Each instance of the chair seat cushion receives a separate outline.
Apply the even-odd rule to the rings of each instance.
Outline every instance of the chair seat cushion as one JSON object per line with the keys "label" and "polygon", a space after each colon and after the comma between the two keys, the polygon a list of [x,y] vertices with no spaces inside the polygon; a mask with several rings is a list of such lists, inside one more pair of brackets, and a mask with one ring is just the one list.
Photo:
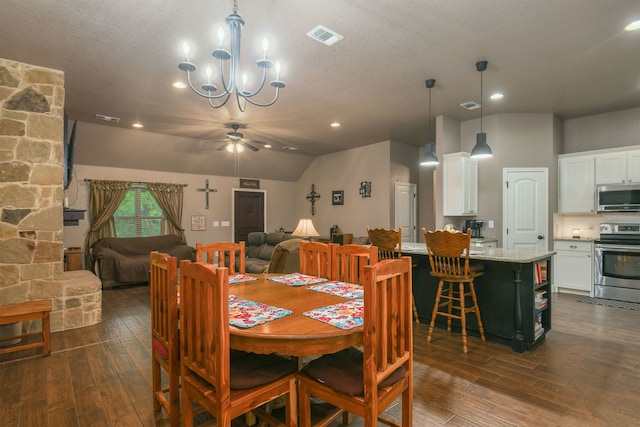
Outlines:
{"label": "chair seat cushion", "polygon": [[297,362],[295,359],[289,360],[274,354],[263,355],[259,354],[241,352],[233,350],[231,354],[230,375],[230,388],[237,390],[246,389],[266,384],[276,380],[286,375],[297,371]]}
{"label": "chair seat cushion", "polygon": [[168,358],[168,350],[158,339],[154,337],[152,340],[152,347],[153,351],[159,354],[161,358],[167,360]]}
{"label": "chair seat cushion", "polygon": [[[336,353],[323,356],[310,362],[306,369],[307,373],[313,378],[337,391],[353,396],[360,396],[364,394],[364,378],[363,353],[355,348],[352,347]],[[405,367],[400,367],[395,371],[380,384],[381,387],[390,386],[403,378],[406,372]]]}

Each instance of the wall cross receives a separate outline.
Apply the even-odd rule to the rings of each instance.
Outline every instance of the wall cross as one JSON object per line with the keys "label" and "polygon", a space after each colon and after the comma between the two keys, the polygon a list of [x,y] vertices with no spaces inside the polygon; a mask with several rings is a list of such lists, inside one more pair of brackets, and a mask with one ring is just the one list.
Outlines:
{"label": "wall cross", "polygon": [[306,198],[311,204],[311,216],[315,215],[316,211],[315,202],[322,197],[321,196],[321,195],[315,191],[315,184],[311,184],[311,191],[306,197]]}
{"label": "wall cross", "polygon": [[198,188],[197,191],[200,192],[205,192],[206,200],[206,209],[209,209],[209,193],[212,192],[217,192],[217,189],[211,188],[209,188],[209,182],[208,178],[205,182],[205,187],[203,188]]}

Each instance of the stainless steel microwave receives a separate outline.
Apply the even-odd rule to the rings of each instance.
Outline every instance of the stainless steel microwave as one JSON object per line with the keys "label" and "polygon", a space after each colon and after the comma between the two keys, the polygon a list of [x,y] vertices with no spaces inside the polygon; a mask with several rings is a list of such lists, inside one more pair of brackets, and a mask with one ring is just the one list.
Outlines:
{"label": "stainless steel microwave", "polygon": [[640,212],[640,184],[607,184],[596,186],[596,194],[597,212]]}

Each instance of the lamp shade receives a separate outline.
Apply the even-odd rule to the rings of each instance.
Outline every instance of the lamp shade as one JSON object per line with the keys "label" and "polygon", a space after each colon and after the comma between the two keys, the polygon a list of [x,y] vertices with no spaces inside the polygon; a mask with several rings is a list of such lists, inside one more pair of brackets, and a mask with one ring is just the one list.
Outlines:
{"label": "lamp shade", "polygon": [[319,234],[315,228],[313,224],[311,219],[300,219],[298,224],[292,234],[294,236],[308,237],[315,236],[319,236]]}
{"label": "lamp shade", "polygon": [[475,145],[471,152],[471,158],[485,158],[492,157],[492,151],[486,141],[486,133],[482,132],[477,134],[477,140]]}
{"label": "lamp shade", "polygon": [[425,156],[421,162],[420,163],[421,166],[434,166],[439,164],[439,160],[435,152],[435,144],[433,143],[427,143],[426,146],[426,152]]}

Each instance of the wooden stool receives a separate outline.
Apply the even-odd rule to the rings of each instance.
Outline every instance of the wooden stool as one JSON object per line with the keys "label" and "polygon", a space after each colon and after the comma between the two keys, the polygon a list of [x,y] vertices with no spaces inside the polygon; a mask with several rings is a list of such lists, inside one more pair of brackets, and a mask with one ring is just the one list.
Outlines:
{"label": "wooden stool", "polygon": [[[484,268],[483,264],[469,264],[471,230],[469,228],[466,234],[459,232],[452,232],[440,230],[429,232],[423,227],[423,231],[431,267],[431,276],[439,278],[439,282],[428,334],[428,343],[431,341],[437,315],[447,317],[447,331],[451,331],[452,319],[459,319],[461,323],[462,340],[464,353],[468,353],[466,325],[466,314],[475,313],[482,341],[485,341],[485,337],[474,286],[474,279],[482,275]],[[467,297],[471,298],[472,305],[467,306],[465,301]]]}
{"label": "wooden stool", "polygon": [[42,321],[42,329],[41,333],[29,333],[11,337],[5,338],[0,341],[6,341],[27,338],[33,336],[42,335],[42,341],[28,344],[18,344],[4,349],[0,349],[0,355],[7,353],[40,347],[43,347],[44,355],[48,356],[51,352],[50,339],[50,313],[52,309],[50,300],[36,300],[0,306],[0,325],[5,325],[18,322],[39,319]]}

